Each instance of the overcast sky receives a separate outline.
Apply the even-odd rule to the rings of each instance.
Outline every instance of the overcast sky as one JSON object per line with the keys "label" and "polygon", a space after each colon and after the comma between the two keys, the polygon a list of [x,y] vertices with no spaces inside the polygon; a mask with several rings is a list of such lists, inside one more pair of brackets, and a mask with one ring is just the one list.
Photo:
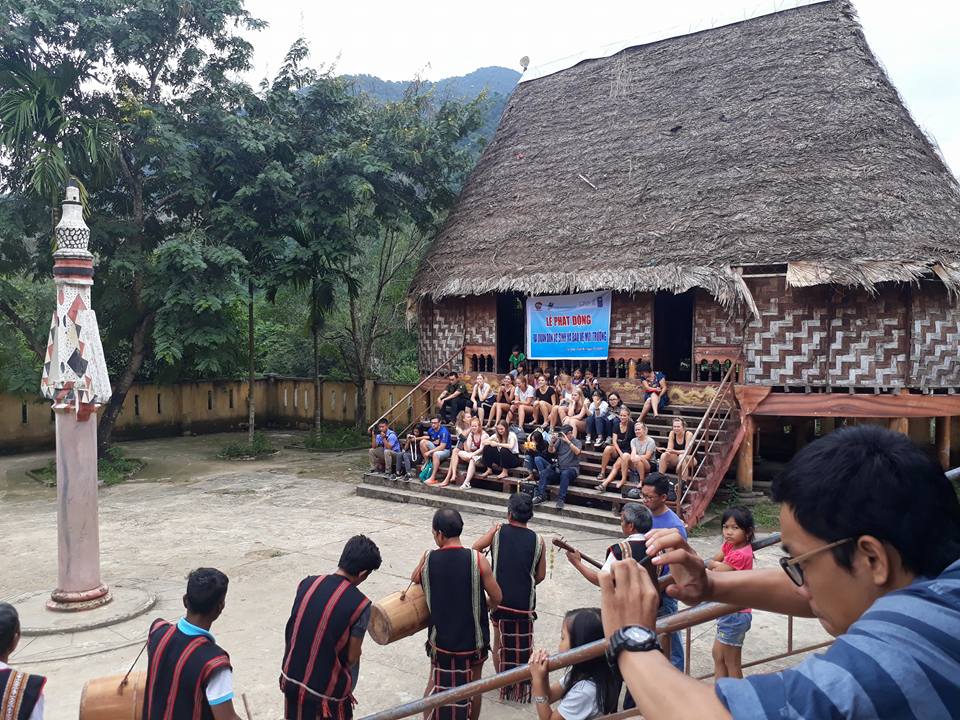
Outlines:
{"label": "overcast sky", "polygon": [[[321,0],[247,0],[247,8],[271,27],[250,37],[256,47],[254,81],[275,72],[291,43],[301,34],[310,41],[315,65],[335,63],[339,73],[367,73],[391,80],[407,80],[416,75],[434,80],[493,65],[519,69],[519,58],[529,55],[532,66],[619,41],[681,34],[693,26],[719,23],[745,13],[794,7],[794,0],[597,0],[483,0],[469,3],[433,0]],[[938,144],[956,176],[960,174],[960,4],[954,0],[860,0],[854,3],[871,47],[888,72],[918,123]]]}

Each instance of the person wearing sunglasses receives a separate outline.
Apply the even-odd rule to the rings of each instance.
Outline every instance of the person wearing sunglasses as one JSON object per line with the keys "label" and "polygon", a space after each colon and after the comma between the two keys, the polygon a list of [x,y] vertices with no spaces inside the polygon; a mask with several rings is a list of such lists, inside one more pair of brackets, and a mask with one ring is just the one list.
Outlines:
{"label": "person wearing sunglasses", "polygon": [[960,505],[956,491],[934,459],[904,436],[874,425],[839,429],[800,450],[772,485],[773,499],[780,504],[783,556],[780,567],[733,572],[711,572],[674,528],[646,534],[646,548],[655,565],[669,564],[676,583],[666,592],[689,605],[709,601],[815,618],[837,639],[825,652],[808,657],[797,665],[775,673],[720,679],[711,687],[674,670],[656,649],[657,588],[636,564],[619,562],[599,574],[605,635],[610,639],[608,659],[618,667],[644,718],[862,718],[935,720],[960,717]]}

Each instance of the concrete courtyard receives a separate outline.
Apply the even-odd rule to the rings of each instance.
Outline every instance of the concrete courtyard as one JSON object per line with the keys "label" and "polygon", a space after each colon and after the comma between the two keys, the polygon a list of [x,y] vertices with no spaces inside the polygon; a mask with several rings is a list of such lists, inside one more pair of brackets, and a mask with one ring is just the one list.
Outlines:
{"label": "concrete courtyard", "polygon": [[[214,457],[229,436],[219,435],[124,443],[127,455],[144,459],[148,465],[133,481],[100,490],[100,528],[103,578],[107,584],[141,588],[158,596],[157,605],[145,614],[114,626],[80,632],[24,638],[11,663],[27,671],[47,675],[47,717],[58,720],[77,717],[82,687],[91,678],[125,672],[139,652],[152,618],[179,618],[186,574],[197,565],[215,566],[231,578],[225,613],[212,629],[220,644],[231,654],[239,714],[244,715],[240,693],[246,694],[253,719],[281,718],[282,704],[277,681],[283,646],[283,632],[298,581],[305,575],[333,571],[345,539],[361,531],[374,539],[382,550],[384,565],[361,588],[374,600],[403,588],[422,552],[432,546],[430,528],[431,508],[355,497],[353,488],[366,464],[366,452],[322,453],[288,450],[260,462],[223,462]],[[12,600],[54,587],[57,573],[55,491],[28,478],[26,470],[44,465],[52,453],[0,457],[0,533],[6,545],[0,581],[0,599]],[[380,646],[366,639],[357,696],[356,717],[420,697],[428,674],[422,633],[392,645]],[[537,644],[555,649],[562,616],[570,608],[599,604],[599,594],[558,554],[548,559],[548,576],[538,591]],[[744,649],[744,662],[785,651],[787,619],[757,612]],[[713,622],[693,629],[693,671],[696,675],[712,671]],[[484,702],[484,718],[534,718],[533,708],[497,702],[495,693]],[[828,639],[816,621],[797,620],[794,635],[797,646]],[[601,557],[610,540],[593,535],[566,538],[592,556]],[[469,541],[490,527],[490,517],[467,515],[464,540]],[[713,553],[720,547],[719,535],[696,537],[693,542],[701,553]],[[758,566],[774,566],[778,552],[775,547],[758,554]],[[799,660],[792,658],[755,669],[764,672]],[[287,443],[293,436],[272,432],[275,444]],[[136,667],[145,669],[145,656]]]}

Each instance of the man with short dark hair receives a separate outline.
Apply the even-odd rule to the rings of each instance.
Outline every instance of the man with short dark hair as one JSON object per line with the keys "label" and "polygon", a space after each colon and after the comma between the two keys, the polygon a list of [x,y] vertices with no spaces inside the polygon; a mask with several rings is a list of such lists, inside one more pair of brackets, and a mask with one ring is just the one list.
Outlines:
{"label": "man with short dark hair", "polygon": [[425,463],[429,463],[433,466],[429,477],[425,479],[428,484],[434,484],[441,463],[451,457],[452,437],[447,427],[443,425],[440,416],[434,416],[427,431],[427,436],[420,440],[421,455]]}
{"label": "man with short dark hair", "polygon": [[[473,549],[481,552],[490,547],[490,560],[494,575],[503,595],[501,603],[490,615],[494,623],[493,658],[495,672],[501,672],[528,663],[533,647],[534,623],[536,619],[536,587],[546,576],[546,552],[544,540],[526,525],[535,513],[531,497],[524,493],[513,493],[508,500],[506,525],[497,523],[473,544]],[[525,703],[530,701],[530,681],[501,688],[500,698]]]}
{"label": "man with short dark hair", "polygon": [[[772,484],[773,499],[779,503],[783,551],[780,568],[713,573],[675,530],[654,531],[647,537],[647,551],[659,566],[669,563],[675,583],[667,592],[689,604],[711,601],[818,619],[836,639],[829,649],[780,672],[719,680],[712,687],[672,670],[640,637],[655,623],[656,589],[645,575],[620,562],[601,576],[604,629],[611,641],[611,655],[636,699],[640,713],[651,720],[678,717],[676,698],[683,697],[685,718],[819,718],[937,720],[955,718],[960,708],[960,501],[938,464],[905,436],[876,426],[864,425],[836,430],[801,449]],[[618,629],[635,625],[630,634],[638,642],[627,648]]]}
{"label": "man with short dark hair", "polygon": [[369,623],[371,602],[357,587],[381,566],[381,556],[377,545],[363,534],[350,537],[344,547],[336,571],[332,574],[306,577],[299,584],[285,631],[285,649],[280,678],[280,686],[285,702],[284,718],[291,720],[332,718],[350,720],[353,713],[353,691],[357,684],[363,639]]}
{"label": "man with short dark hair", "polygon": [[159,619],[151,625],[147,642],[148,666],[144,704],[144,720],[164,720],[168,718],[201,718],[205,720],[240,720],[233,707],[232,669],[228,654],[216,644],[210,628],[223,612],[229,580],[225,574],[214,568],[198,568],[189,574],[183,602],[187,614],[175,624]]}
{"label": "man with short dark hair", "polygon": [[[464,523],[459,512],[449,508],[440,508],[433,516],[433,538],[438,549],[426,552],[412,574],[411,581],[422,585],[431,616],[426,647],[432,665],[425,696],[463,685],[480,677],[489,649],[489,630],[488,609],[495,609],[502,602],[502,592],[486,559],[477,551],[463,547],[460,540]],[[478,720],[482,698],[478,696],[472,700],[459,701],[440,709],[438,717],[450,720]]]}
{"label": "man with short dark hair", "polygon": [[464,382],[459,379],[459,374],[455,371],[450,371],[448,375],[448,384],[446,388],[437,398],[436,405],[440,414],[447,423],[453,422],[459,412],[467,406],[469,399],[469,393]]}
{"label": "man with short dark hair", "polygon": [[559,482],[559,486],[557,498],[555,505],[557,510],[562,510],[565,505],[566,494],[570,485],[579,473],[579,457],[584,443],[575,437],[571,438],[569,431],[569,427],[565,425],[551,434],[550,440],[546,452],[556,457],[556,465],[547,464],[541,468],[537,491],[532,501],[534,505],[543,503],[546,497],[548,484]]}
{"label": "man with short dark hair", "polygon": [[402,451],[399,439],[395,432],[389,428],[389,424],[386,418],[381,418],[377,424],[377,431],[371,442],[371,447],[368,452],[371,472],[385,472],[389,474],[394,470],[394,458],[396,458],[396,473],[399,474],[401,470],[401,459]]}
{"label": "man with short dark hair", "polygon": [[10,657],[19,643],[21,632],[19,617],[15,608],[8,603],[0,602],[0,717],[4,720],[42,720],[44,712],[44,689],[46,678],[39,675],[32,675],[15,670],[8,665]]}

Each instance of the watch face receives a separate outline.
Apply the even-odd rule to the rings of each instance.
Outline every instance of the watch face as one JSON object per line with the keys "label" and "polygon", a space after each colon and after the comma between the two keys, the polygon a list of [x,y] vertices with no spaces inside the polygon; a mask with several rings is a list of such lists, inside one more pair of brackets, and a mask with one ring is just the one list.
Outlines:
{"label": "watch face", "polygon": [[632,645],[638,645],[650,642],[656,639],[656,634],[646,628],[638,626],[631,626],[623,629],[623,633],[628,642]]}

